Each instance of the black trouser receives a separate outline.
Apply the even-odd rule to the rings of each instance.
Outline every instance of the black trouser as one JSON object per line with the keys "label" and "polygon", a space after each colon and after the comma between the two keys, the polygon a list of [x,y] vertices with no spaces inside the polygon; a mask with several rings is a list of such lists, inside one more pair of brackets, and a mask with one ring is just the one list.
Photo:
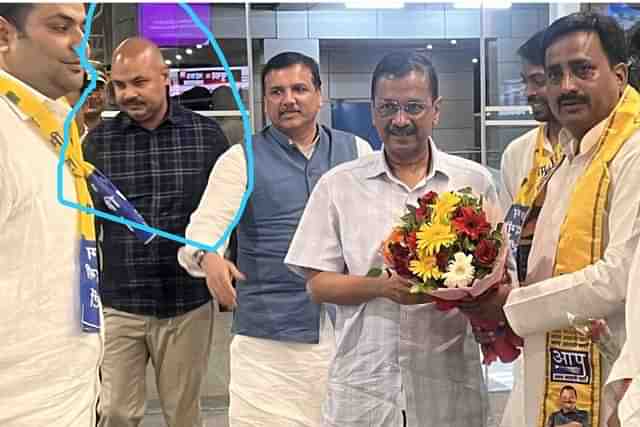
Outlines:
{"label": "black trouser", "polygon": [[406,427],[407,427],[407,424],[406,411],[402,410],[403,422],[403,426]]}

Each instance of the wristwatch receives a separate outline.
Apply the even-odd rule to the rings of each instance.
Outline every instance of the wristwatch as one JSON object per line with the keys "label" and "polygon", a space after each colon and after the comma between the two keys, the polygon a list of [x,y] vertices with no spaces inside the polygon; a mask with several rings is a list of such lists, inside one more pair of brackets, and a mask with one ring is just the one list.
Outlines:
{"label": "wristwatch", "polygon": [[194,260],[196,264],[199,268],[202,268],[202,262],[207,252],[204,250],[200,249],[196,251],[195,251],[193,255]]}

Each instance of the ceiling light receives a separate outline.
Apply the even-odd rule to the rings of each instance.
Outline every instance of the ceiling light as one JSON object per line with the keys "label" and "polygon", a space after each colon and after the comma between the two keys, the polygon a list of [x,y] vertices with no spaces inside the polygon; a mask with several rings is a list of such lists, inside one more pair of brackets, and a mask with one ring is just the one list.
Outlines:
{"label": "ceiling light", "polygon": [[457,44],[457,40],[456,39],[452,39],[451,41],[450,39],[450,43],[453,45],[456,45]]}
{"label": "ceiling light", "polygon": [[183,59],[182,55],[178,54],[175,56],[176,60],[181,61]]}
{"label": "ceiling light", "polygon": [[472,63],[476,64],[477,62],[478,64],[478,58],[473,58],[472,61]]}
{"label": "ceiling light", "polygon": [[202,45],[201,44],[197,44],[196,47],[197,49],[201,49],[202,47]]}
{"label": "ceiling light", "polygon": [[193,54],[193,50],[191,48],[187,48],[185,51],[186,54],[189,55]]}
{"label": "ceiling light", "polygon": [[433,45],[432,44],[428,44],[426,47],[426,49],[431,50],[433,49]]}
{"label": "ceiling light", "polygon": [[171,65],[172,63],[172,61],[168,59],[164,61],[166,65]]}

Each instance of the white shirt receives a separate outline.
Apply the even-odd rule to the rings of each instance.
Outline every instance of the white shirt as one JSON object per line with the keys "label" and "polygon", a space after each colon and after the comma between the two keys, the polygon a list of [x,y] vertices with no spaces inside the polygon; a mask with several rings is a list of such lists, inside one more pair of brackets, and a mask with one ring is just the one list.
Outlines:
{"label": "white shirt", "polygon": [[[524,178],[528,175],[533,166],[535,149],[537,141],[538,132],[540,127],[538,126],[517,138],[507,145],[502,155],[500,173],[504,191],[501,193],[505,196],[501,198],[505,211],[509,209],[516,197]],[[548,126],[543,124],[545,135],[544,147],[546,152],[552,153],[553,149],[547,135]]]}
{"label": "white shirt", "polygon": [[640,427],[640,303],[640,288],[637,284],[640,277],[640,245],[635,253],[629,276],[629,285],[627,290],[626,307],[626,318],[627,332],[626,341],[622,349],[621,354],[614,364],[607,383],[607,400],[614,403],[621,391],[621,379],[631,379],[631,384],[620,402],[618,414],[622,427]]}
{"label": "white shirt", "polygon": [[[337,305],[336,328],[336,353],[331,364],[327,401],[323,413],[323,426],[376,427],[402,425],[401,409],[406,407],[408,426],[422,426],[475,427],[484,425],[480,359],[478,348],[468,330],[468,321],[459,311],[439,312],[433,304],[402,306],[385,298],[377,298],[360,305]],[[380,242],[387,238],[393,226],[404,213],[406,204],[417,205],[417,198],[432,190],[438,192],[471,187],[475,195],[483,197],[489,220],[496,222],[500,217],[496,188],[490,173],[479,164],[438,151],[431,140],[431,163],[427,176],[412,188],[400,181],[390,172],[382,151],[338,166],[327,173],[319,180],[311,196],[290,247],[285,262],[296,271],[308,269],[364,276],[372,268],[384,265],[379,250]]]}
{"label": "white shirt", "polygon": [[[502,184],[502,190],[499,194],[504,212],[508,212],[514,203],[523,181],[534,165],[534,155],[540,126],[537,126],[509,143],[502,154],[500,173]],[[512,407],[522,403],[516,403],[517,399],[522,398],[521,384],[523,375],[521,358],[518,358],[512,366],[514,377],[514,385],[503,414],[503,426],[508,427],[525,424],[522,420],[513,418]],[[542,124],[545,134],[544,148],[547,153],[551,153],[553,149],[547,135],[548,128],[547,124]],[[515,260],[509,267],[513,269],[512,278],[517,281],[515,270]]]}
{"label": "white shirt", "polygon": [[[191,216],[189,224],[186,230],[186,238],[195,241],[211,245],[220,239],[233,220],[239,209],[247,184],[246,160],[243,147],[239,144],[235,144],[226,151],[218,160],[214,166],[209,178],[208,183],[198,207]],[[204,277],[204,274],[195,261],[193,255],[197,248],[190,246],[181,247],[178,253],[178,259],[181,266],[190,274],[195,277]],[[358,157],[371,153],[372,149],[368,142],[356,136],[357,152]],[[301,152],[308,158],[312,156],[315,145]],[[221,257],[225,252],[227,241],[217,249]]]}
{"label": "white shirt", "polygon": [[[7,99],[0,97],[0,272],[0,344],[0,426],[87,426],[93,422],[98,388],[97,369],[101,359],[102,343],[100,334],[82,333],[80,325],[79,278],[79,251],[78,212],[59,203],[56,192],[56,175],[59,156],[50,143],[43,140],[33,123]],[[37,98],[54,112],[63,121],[70,110],[65,106],[27,87]],[[65,166],[63,182],[65,200],[77,201],[73,178]]]}
{"label": "white shirt", "polygon": [[[608,197],[608,207],[603,234],[605,250],[601,260],[577,272],[551,277],[562,223],[568,210],[573,187],[592,159],[597,141],[606,124],[604,120],[588,132],[579,144],[565,129],[560,132],[559,142],[567,156],[549,182],[545,202],[540,213],[530,254],[527,281],[534,284],[515,289],[510,293],[504,309],[509,322],[514,331],[525,339],[524,356],[524,384],[523,391],[526,408],[521,408],[528,426],[534,426],[537,420],[544,386],[545,346],[545,332],[570,327],[567,317],[567,311],[581,317],[606,318],[613,333],[621,340],[624,335],[623,304],[632,254],[639,241],[640,225],[638,210],[640,203],[640,191],[636,190],[640,179],[640,132],[635,132],[610,164],[609,171],[611,182]],[[603,407],[603,422],[610,408]],[[608,367],[605,363],[605,379]]]}

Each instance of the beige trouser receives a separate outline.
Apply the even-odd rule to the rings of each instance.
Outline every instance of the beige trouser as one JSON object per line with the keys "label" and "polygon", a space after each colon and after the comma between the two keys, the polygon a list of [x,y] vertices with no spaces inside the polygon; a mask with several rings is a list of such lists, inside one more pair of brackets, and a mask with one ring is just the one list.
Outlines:
{"label": "beige trouser", "polygon": [[203,427],[200,406],[200,391],[206,373],[210,351],[214,317],[213,303],[208,303],[182,315],[165,319],[132,314],[105,307],[104,311],[105,327],[105,353],[101,369],[102,379],[102,390],[99,403],[100,422],[98,427],[131,427],[139,425],[144,415],[145,405],[145,375],[147,363],[151,359],[155,372],[157,386],[164,417],[169,427]]}

